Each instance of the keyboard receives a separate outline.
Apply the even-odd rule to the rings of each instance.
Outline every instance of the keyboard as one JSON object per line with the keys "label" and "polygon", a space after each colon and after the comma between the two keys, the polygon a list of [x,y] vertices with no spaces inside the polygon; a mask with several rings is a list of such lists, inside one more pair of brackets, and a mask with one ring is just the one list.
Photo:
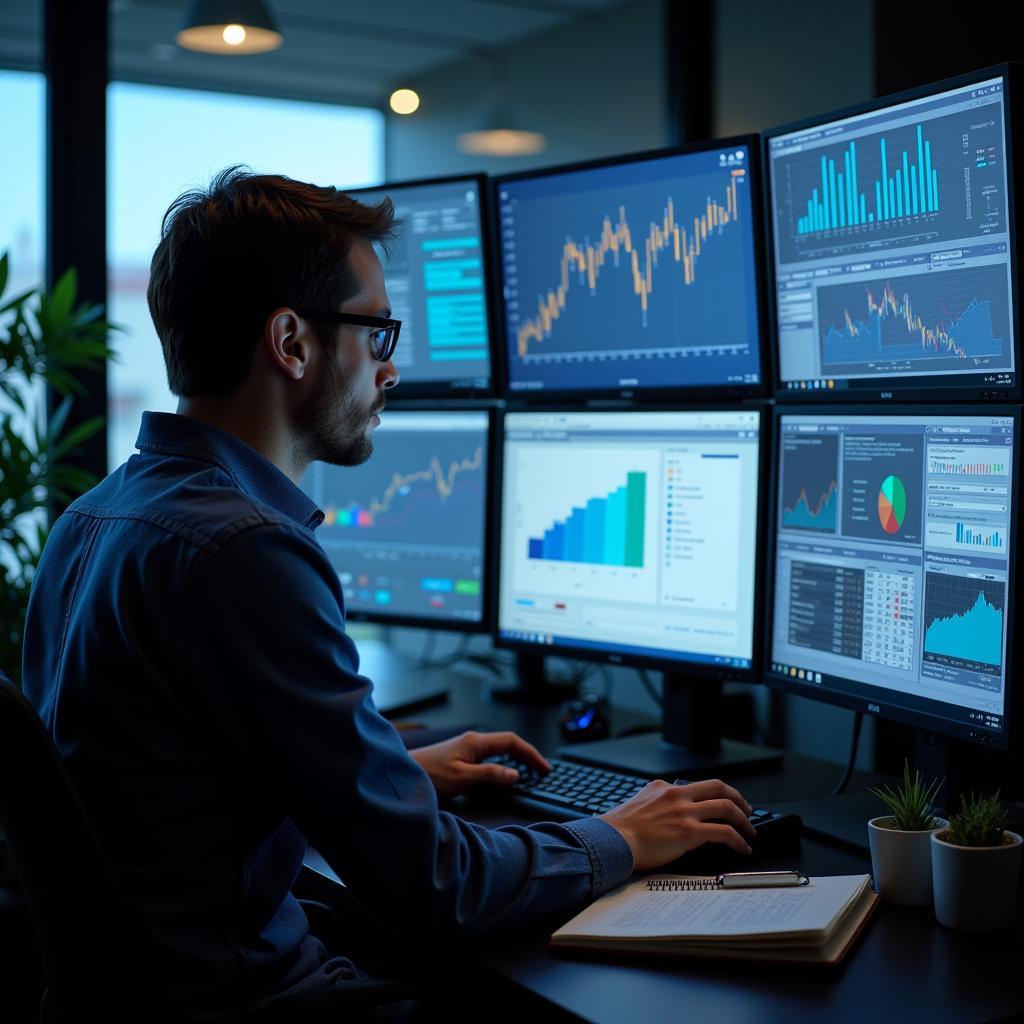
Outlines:
{"label": "keyboard", "polygon": [[[491,763],[501,764],[517,769],[520,779],[510,788],[513,795],[529,801],[557,808],[569,814],[580,816],[605,813],[639,792],[650,780],[646,778],[590,766],[556,758],[548,759],[553,769],[545,775],[505,755],[488,758]],[[748,817],[757,833],[756,845],[760,847],[797,845],[803,823],[799,817],[756,807]]]}

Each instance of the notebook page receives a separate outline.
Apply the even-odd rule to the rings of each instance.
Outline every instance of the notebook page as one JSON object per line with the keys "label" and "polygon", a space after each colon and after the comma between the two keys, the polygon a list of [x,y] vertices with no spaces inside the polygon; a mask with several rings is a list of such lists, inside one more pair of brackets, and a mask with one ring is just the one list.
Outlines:
{"label": "notebook page", "polygon": [[[858,896],[866,883],[867,875],[814,878],[808,886],[684,892],[648,892],[646,879],[632,882],[600,899],[554,934],[555,940],[579,936],[709,939],[752,937],[797,937],[810,934],[824,937],[845,908]],[[655,876],[667,879],[680,876]]]}

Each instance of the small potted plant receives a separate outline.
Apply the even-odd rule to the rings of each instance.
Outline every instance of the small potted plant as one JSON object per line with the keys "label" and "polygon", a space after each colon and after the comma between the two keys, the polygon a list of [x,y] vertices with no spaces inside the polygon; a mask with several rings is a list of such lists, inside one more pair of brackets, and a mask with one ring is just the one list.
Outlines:
{"label": "small potted plant", "polygon": [[941,923],[951,928],[970,930],[984,930],[1008,927],[1013,919],[1016,892],[1024,847],[1021,836],[1005,829],[1006,815],[997,792],[994,796],[962,795],[959,810],[951,816],[948,826],[931,835],[933,883],[936,916]]}
{"label": "small potted plant", "polygon": [[890,814],[871,819],[867,824],[872,860],[872,871],[877,892],[888,902],[906,906],[929,906],[932,900],[931,853],[930,840],[933,832],[948,825],[946,820],[935,816],[933,799],[942,782],[936,779],[926,786],[918,770],[911,779],[909,764],[905,762],[902,786],[869,790],[881,799]]}

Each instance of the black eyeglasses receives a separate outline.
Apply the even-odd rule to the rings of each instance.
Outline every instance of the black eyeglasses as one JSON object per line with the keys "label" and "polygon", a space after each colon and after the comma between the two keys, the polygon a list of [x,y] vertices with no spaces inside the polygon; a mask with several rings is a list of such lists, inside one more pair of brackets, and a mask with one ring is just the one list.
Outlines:
{"label": "black eyeglasses", "polygon": [[379,316],[362,315],[337,312],[303,311],[297,310],[300,316],[308,320],[319,320],[331,323],[344,324],[374,328],[370,333],[373,357],[382,362],[387,362],[393,354],[398,340],[402,321]]}

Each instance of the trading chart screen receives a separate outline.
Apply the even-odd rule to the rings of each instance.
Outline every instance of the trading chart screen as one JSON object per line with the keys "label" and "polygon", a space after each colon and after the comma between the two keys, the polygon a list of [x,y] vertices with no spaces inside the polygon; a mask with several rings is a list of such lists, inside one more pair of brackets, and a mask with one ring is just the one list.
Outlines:
{"label": "trading chart screen", "polygon": [[375,203],[390,195],[401,223],[397,237],[380,251],[393,317],[402,321],[401,337],[392,360],[401,377],[395,396],[484,392],[491,382],[484,227],[480,186],[475,178],[406,184],[352,193],[363,203]]}
{"label": "trading chart screen", "polygon": [[339,575],[347,611],[384,620],[395,617],[433,620],[440,624],[481,623],[483,619],[483,580],[489,414],[485,412],[386,412],[374,434],[374,453],[366,463],[355,467],[340,467],[313,462],[301,485],[326,514],[316,535]]}
{"label": "trading chart screen", "polygon": [[780,383],[785,392],[801,396],[825,392],[894,392],[917,389],[1006,398],[1016,386],[1008,169],[1006,81],[1000,77],[768,138],[772,233]]}
{"label": "trading chart screen", "polygon": [[509,391],[519,395],[540,392],[629,392],[657,388],[749,388],[761,382],[754,221],[749,147],[743,143],[727,148],[641,159],[608,165],[499,180],[498,184]]}
{"label": "trading chart screen", "polygon": [[1015,429],[1012,416],[921,415],[782,415],[778,432],[773,636],[770,657],[772,673],[797,685],[846,695],[911,715],[931,716],[974,736],[999,736],[1004,730],[1006,688],[1007,606],[1014,556],[1010,549]]}
{"label": "trading chart screen", "polygon": [[498,616],[499,638],[520,645],[547,645],[549,654],[566,647],[587,653],[605,652],[626,660],[679,661],[744,669],[752,665],[758,498],[760,413],[745,410],[714,412],[518,412],[505,415]]}

